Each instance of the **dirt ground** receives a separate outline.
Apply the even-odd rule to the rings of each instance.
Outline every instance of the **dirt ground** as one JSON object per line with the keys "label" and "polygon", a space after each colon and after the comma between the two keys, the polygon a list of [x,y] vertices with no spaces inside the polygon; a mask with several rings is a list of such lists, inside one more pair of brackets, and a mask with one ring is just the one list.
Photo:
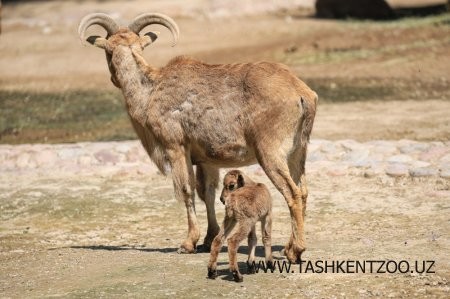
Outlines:
{"label": "dirt ground", "polygon": [[[227,254],[223,250],[219,257],[219,277],[214,281],[206,279],[206,270],[209,254],[180,255],[175,252],[185,233],[185,207],[173,198],[171,181],[160,176],[127,178],[69,177],[63,179],[51,178],[23,178],[19,181],[3,176],[0,184],[1,218],[0,290],[3,297],[135,297],[225,297],[280,297],[297,298],[302,295],[313,298],[346,297],[386,297],[399,298],[422,297],[448,297],[450,275],[448,253],[449,245],[448,193],[450,182],[441,178],[411,180],[407,179],[348,177],[330,178],[325,175],[310,174],[310,195],[306,225],[308,249],[302,257],[306,260],[359,260],[407,261],[412,265],[417,261],[435,261],[434,274],[401,273],[365,274],[299,273],[299,266],[293,266],[295,273],[258,273],[251,276],[245,274],[243,284],[235,284],[227,268]],[[289,213],[282,196],[271,187],[274,200],[273,250],[276,259],[284,260],[279,252],[290,234]],[[200,202],[197,207],[203,237],[206,230],[206,210]],[[245,272],[246,244],[242,244],[238,258],[241,269]],[[263,249],[259,240],[257,251],[257,261],[263,260]],[[217,200],[218,219],[224,218],[221,203]],[[268,183],[265,176],[254,176],[260,181]]]}
{"label": "dirt ground", "polygon": [[[0,174],[0,297],[92,297],[278,297],[297,298],[301,296],[314,298],[377,297],[405,298],[412,297],[449,298],[450,262],[449,180],[442,178],[393,178],[382,175],[369,178],[350,175],[334,177],[319,173],[309,174],[310,190],[306,227],[307,249],[303,258],[307,260],[354,260],[435,261],[434,273],[331,274],[297,273],[245,275],[243,284],[233,283],[227,269],[227,253],[220,254],[219,277],[216,281],[206,280],[207,253],[180,256],[175,251],[187,232],[184,205],[174,200],[171,179],[158,176],[103,177],[67,175],[34,177],[23,173]],[[450,58],[450,16],[446,15],[381,22],[318,20],[310,17],[312,1],[286,1],[264,5],[245,0],[242,10],[235,9],[237,1],[138,1],[42,1],[3,5],[2,32],[0,38],[0,92],[63,93],[78,91],[117,92],[110,82],[103,51],[82,44],[76,33],[78,22],[85,14],[96,11],[108,12],[124,23],[144,11],[158,11],[172,16],[179,24],[181,35],[180,43],[172,49],[170,35],[162,27],[160,39],[145,52],[146,60],[157,66],[162,66],[175,55],[190,55],[210,63],[220,63],[268,60],[286,63],[319,93],[320,103],[312,137],[332,140],[353,139],[361,141],[410,139],[426,141],[448,141],[450,136]],[[279,252],[290,234],[289,212],[281,196],[269,183],[274,199],[273,247],[277,259],[284,260]],[[206,228],[206,212],[203,204],[198,202],[197,207],[203,238]],[[245,271],[246,247],[244,243],[238,256],[241,268]],[[59,142],[73,140],[62,134],[54,138]],[[223,218],[221,203],[217,200],[218,220]],[[263,260],[263,249],[258,242],[258,259]],[[36,142],[29,130],[27,142]],[[260,181],[267,182],[266,176],[254,176]],[[1,141],[15,142],[13,136]],[[302,2],[307,8],[297,7]],[[93,28],[92,33],[103,33]]]}

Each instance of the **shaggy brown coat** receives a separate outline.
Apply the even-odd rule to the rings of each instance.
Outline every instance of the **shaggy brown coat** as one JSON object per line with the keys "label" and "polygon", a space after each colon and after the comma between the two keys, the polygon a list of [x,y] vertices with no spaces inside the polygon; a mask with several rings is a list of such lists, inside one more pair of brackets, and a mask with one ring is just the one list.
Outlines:
{"label": "shaggy brown coat", "polygon": [[[178,29],[174,21],[166,16],[158,14],[145,14],[137,17],[128,28],[119,28],[115,21],[105,14],[90,14],[80,22],[79,33],[82,40],[88,27],[94,24],[102,25],[108,32],[107,38],[92,36],[87,39],[90,43],[105,50],[112,82],[121,89],[124,96],[127,110],[134,128],[149,156],[163,174],[171,170],[176,197],[186,204],[188,223],[188,236],[180,248],[180,252],[194,253],[200,234],[194,206],[194,189],[206,204],[208,221],[208,230],[203,244],[208,248],[219,230],[214,209],[215,191],[219,178],[219,167],[236,167],[259,163],[286,201],[291,213],[292,234],[284,252],[292,262],[297,261],[305,248],[303,218],[307,195],[305,172],[306,147],[312,129],[318,97],[312,90],[283,64],[264,62],[211,65],[186,57],[175,57],[164,67],[158,69],[148,65],[142,56],[143,49],[158,37],[153,31],[139,37],[139,31],[149,24],[161,24],[170,29],[176,42],[178,35]],[[193,165],[198,167],[195,175]]]}

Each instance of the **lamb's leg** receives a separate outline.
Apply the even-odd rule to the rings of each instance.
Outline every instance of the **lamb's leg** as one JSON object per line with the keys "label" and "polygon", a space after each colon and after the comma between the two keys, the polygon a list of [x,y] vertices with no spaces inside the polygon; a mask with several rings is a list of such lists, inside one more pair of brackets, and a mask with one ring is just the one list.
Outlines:
{"label": "lamb's leg", "polygon": [[247,265],[248,274],[254,274],[256,270],[255,261],[255,253],[257,241],[256,230],[255,231],[255,226],[254,224],[248,236],[248,242],[249,254],[248,258]]}
{"label": "lamb's leg", "polygon": [[204,251],[210,251],[211,244],[215,237],[219,231],[219,226],[216,219],[215,208],[215,191],[218,185],[219,177],[219,171],[217,168],[201,164],[197,166],[196,174],[197,182],[196,189],[199,196],[205,203],[206,207],[208,224],[207,233],[204,239],[203,246]]}
{"label": "lamb's leg", "polygon": [[272,216],[270,211],[266,216],[261,219],[262,240],[264,245],[265,257],[266,264],[269,268],[273,267],[273,261],[271,243],[272,221]]}
{"label": "lamb's leg", "polygon": [[186,153],[183,148],[179,148],[179,149],[167,151],[172,170],[172,176],[176,198],[179,200],[184,202],[187,210],[188,228],[188,235],[186,240],[181,245],[177,253],[196,253],[196,245],[198,241],[200,233],[196,215],[194,198],[195,178],[192,165],[190,159],[190,153]]}
{"label": "lamb's leg", "polygon": [[230,233],[234,227],[236,223],[232,218],[225,216],[221,229],[217,235],[214,239],[211,246],[210,259],[208,265],[208,278],[215,279],[217,276],[217,259],[223,243]]}
{"label": "lamb's leg", "polygon": [[243,282],[243,277],[239,271],[237,260],[237,252],[240,242],[246,238],[254,225],[254,224],[246,222],[237,222],[238,227],[236,231],[228,240],[228,250],[230,269],[233,275],[234,280],[237,282]]}
{"label": "lamb's leg", "polygon": [[260,148],[257,154],[259,162],[266,174],[275,186],[283,195],[289,208],[291,217],[292,233],[289,241],[285,248],[285,254],[289,260],[293,263],[299,262],[302,253],[305,249],[304,222],[303,209],[302,191],[292,179],[290,175],[287,162],[282,155],[276,152],[276,150]]}

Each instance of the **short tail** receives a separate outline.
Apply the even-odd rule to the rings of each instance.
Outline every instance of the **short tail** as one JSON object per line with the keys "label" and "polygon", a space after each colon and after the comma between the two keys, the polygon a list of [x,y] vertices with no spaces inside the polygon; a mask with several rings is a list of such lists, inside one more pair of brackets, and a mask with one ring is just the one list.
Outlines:
{"label": "short tail", "polygon": [[301,136],[300,140],[301,142],[301,146],[304,150],[306,152],[307,145],[309,141],[313,126],[315,117],[317,104],[318,100],[318,95],[313,91],[314,97],[313,99],[307,99],[301,96],[301,104],[303,112],[301,127]]}

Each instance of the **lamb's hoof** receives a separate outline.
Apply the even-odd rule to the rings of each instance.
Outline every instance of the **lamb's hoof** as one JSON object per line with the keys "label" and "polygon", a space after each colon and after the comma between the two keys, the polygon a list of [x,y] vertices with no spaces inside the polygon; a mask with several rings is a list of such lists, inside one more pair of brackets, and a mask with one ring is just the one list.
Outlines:
{"label": "lamb's hoof", "polygon": [[232,272],[233,276],[235,282],[243,282],[243,277],[238,271],[234,271]]}
{"label": "lamb's hoof", "polygon": [[267,261],[266,266],[266,268],[273,271],[274,269],[275,271],[275,266],[273,262],[274,261]]}
{"label": "lamb's hoof", "polygon": [[208,278],[211,279],[215,279],[217,276],[217,271],[216,269],[212,270],[214,269],[208,267]]}
{"label": "lamb's hoof", "polygon": [[195,246],[187,246],[183,244],[180,247],[177,251],[178,254],[195,254],[197,251]]}
{"label": "lamb's hoof", "polygon": [[247,260],[247,273],[250,274],[255,274],[256,272],[256,266],[254,262],[250,263]]}

